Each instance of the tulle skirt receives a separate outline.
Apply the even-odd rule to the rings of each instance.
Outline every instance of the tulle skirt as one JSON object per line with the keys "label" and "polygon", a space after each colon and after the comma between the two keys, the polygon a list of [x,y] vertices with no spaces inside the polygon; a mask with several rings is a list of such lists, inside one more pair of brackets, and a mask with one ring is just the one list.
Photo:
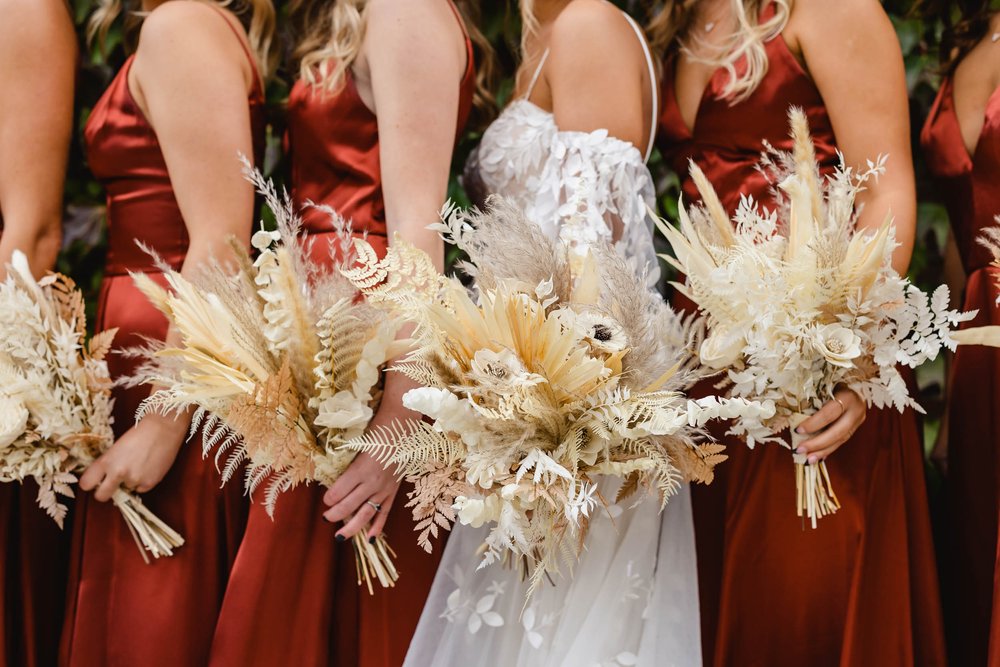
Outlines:
{"label": "tulle skirt", "polygon": [[[488,529],[455,526],[406,660],[406,667],[549,667],[614,666],[696,667],[701,666],[697,579],[690,491],[686,485],[661,514],[656,499],[646,499],[635,507],[613,505],[593,518],[582,554],[571,576],[555,575],[552,582],[543,584],[525,605],[527,585],[516,570],[497,565],[479,569],[479,551]],[[601,483],[602,496],[613,498],[617,482],[608,479]]]}

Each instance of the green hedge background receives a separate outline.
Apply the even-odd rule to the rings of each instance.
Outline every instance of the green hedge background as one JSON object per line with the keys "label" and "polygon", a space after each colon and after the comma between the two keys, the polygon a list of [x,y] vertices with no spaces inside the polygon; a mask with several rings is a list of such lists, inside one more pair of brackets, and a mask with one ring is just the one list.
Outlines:
{"label": "green hedge background", "polygon": [[[88,170],[81,144],[82,132],[90,111],[126,56],[120,26],[111,31],[105,54],[86,44],[84,26],[97,0],[70,0],[83,54],[78,82],[75,139],[72,149],[66,186],[66,219],[64,249],[59,261],[59,270],[72,275],[89,296],[96,297],[104,257],[105,237],[102,190]],[[947,233],[947,216],[935,199],[916,141],[938,85],[935,43],[939,28],[912,16],[912,2],[890,1],[883,3],[893,22],[904,54],[910,98],[911,121],[918,182],[919,210],[917,246],[911,268],[912,279],[926,287],[943,282],[942,253]],[[497,51],[501,73],[498,98],[501,104],[511,91],[519,27],[516,0],[481,2],[483,30]],[[284,171],[280,153],[281,109],[287,93],[287,84],[279,78],[267,87],[271,122],[265,171],[279,182]],[[922,403],[928,411],[925,427],[927,446],[932,445],[941,408],[942,363],[921,368]],[[651,164],[658,187],[661,212],[669,219],[676,219],[677,180],[655,152]],[[449,194],[459,202],[467,202],[457,178],[470,149],[478,143],[479,133],[471,130],[461,140],[455,155]],[[645,3],[640,0],[615,0],[641,21]],[[277,0],[279,11],[283,11],[283,0]]]}

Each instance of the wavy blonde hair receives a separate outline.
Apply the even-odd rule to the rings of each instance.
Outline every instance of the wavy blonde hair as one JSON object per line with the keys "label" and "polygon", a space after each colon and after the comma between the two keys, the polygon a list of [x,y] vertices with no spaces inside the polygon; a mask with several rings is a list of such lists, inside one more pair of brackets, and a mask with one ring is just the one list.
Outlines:
{"label": "wavy blonde hair", "polygon": [[[664,54],[673,49],[681,50],[694,61],[725,69],[728,75],[727,81],[719,97],[735,104],[748,98],[757,88],[767,73],[769,65],[764,43],[778,36],[786,26],[791,12],[793,0],[730,0],[731,11],[737,22],[737,30],[720,46],[710,48],[710,55],[695,56],[686,41],[689,37],[698,0],[666,0],[654,14],[647,27],[650,43],[659,53]],[[765,6],[772,1],[775,6],[775,15],[766,21],[760,22],[759,17]],[[741,73],[737,71],[736,64],[745,58],[746,70]]]}
{"label": "wavy blonde hair", "polygon": [[[262,77],[267,78],[273,69],[272,46],[276,22],[276,13],[271,0],[197,0],[224,8],[236,15],[246,30],[249,43]],[[99,44],[103,49],[110,27],[120,15],[125,11],[125,29],[127,37],[141,24],[143,13],[131,8],[133,0],[99,0],[98,6],[91,15],[87,27],[88,42]]]}
{"label": "wavy blonde hair", "polygon": [[[367,0],[290,0],[288,8],[294,32],[294,45],[291,55],[293,62],[297,64],[298,76],[315,88],[331,93],[338,91],[343,84],[347,73],[359,56],[365,38]],[[483,112],[496,107],[491,90],[494,73],[494,53],[491,45],[477,26],[478,10],[474,2],[457,1],[456,6],[475,50],[477,85],[475,103],[477,109]]]}

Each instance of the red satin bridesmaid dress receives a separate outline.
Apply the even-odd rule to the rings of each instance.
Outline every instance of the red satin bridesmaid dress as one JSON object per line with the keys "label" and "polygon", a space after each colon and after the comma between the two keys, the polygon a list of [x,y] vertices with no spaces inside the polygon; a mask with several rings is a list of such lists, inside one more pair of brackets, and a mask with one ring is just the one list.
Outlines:
{"label": "red satin bridesmaid dress", "polygon": [[[305,667],[398,667],[403,661],[431,585],[443,545],[431,556],[418,547],[409,510],[404,507],[406,487],[400,489],[384,531],[396,554],[400,578],[393,589],[376,588],[373,596],[357,583],[352,543],[335,541],[336,527],[322,519],[324,487],[305,485],[281,496],[273,521],[258,502],[251,506],[247,529],[231,578],[212,651],[212,664],[220,667],[290,665]],[[290,92],[287,117],[293,199],[300,208],[309,201],[330,207],[352,222],[356,234],[367,232],[369,242],[382,254],[387,246],[386,221],[381,182],[377,117],[363,102],[349,69],[341,90],[335,93],[318,92],[299,80]],[[303,208],[304,229],[317,262],[328,262],[336,241],[328,214],[314,208]],[[458,129],[463,128],[471,110],[475,79],[471,42],[467,41],[468,66],[461,82]]]}
{"label": "red satin bridesmaid dress", "polygon": [[[870,409],[866,423],[827,462],[842,509],[810,530],[794,513],[795,482],[791,454],[780,446],[759,446],[752,451],[739,441],[727,438],[729,460],[719,468],[713,485],[693,487],[705,664],[720,667],[849,667],[921,665],[937,667],[945,664],[937,582],[927,506],[921,446],[914,413]],[[832,124],[818,90],[780,35],[765,45],[770,67],[758,88],[747,100],[733,105],[717,96],[725,84],[725,70],[716,70],[700,103],[693,132],[684,124],[677,104],[674,81],[675,61],[668,55],[663,84],[659,147],[681,178],[686,203],[699,199],[687,169],[689,158],[702,168],[731,213],[737,208],[741,194],[752,195],[761,205],[773,208],[773,193],[756,166],[765,139],[780,150],[789,150],[787,111],[794,104],[807,112],[822,170],[829,173],[837,162]],[[767,6],[762,21],[772,16],[773,6]]]}
{"label": "red satin bridesmaid dress", "polygon": [[[239,483],[222,487],[213,461],[202,457],[199,435],[183,446],[167,476],[142,500],[186,539],[174,556],[145,563],[116,507],[95,501],[91,494],[81,494],[74,531],[68,606],[60,657],[61,664],[74,667],[196,667],[207,663],[213,632],[230,570],[245,525],[247,506]],[[135,287],[127,272],[144,272],[166,284],[148,256],[135,245],[137,240],[154,249],[173,268],[179,270],[190,242],[155,133],[132,97],[128,85],[130,57],[93,110],[85,130],[88,159],[93,172],[107,190],[108,252],[98,311],[97,329],[118,328],[115,348],[139,345],[144,337],[164,339],[168,322]],[[134,422],[134,413],[149,389],[115,389],[115,434],[121,436]],[[253,127],[255,156],[263,155],[264,117],[262,89],[256,84],[246,107]],[[113,354],[108,358],[112,378],[131,373],[135,361]],[[230,24],[253,64],[253,57],[236,28]]]}
{"label": "red satin bridesmaid dress", "polygon": [[22,484],[0,483],[0,667],[45,667],[56,662],[65,595],[68,548],[73,509],[65,523],[65,530],[60,530],[56,524],[37,504],[38,487],[32,480]]}
{"label": "red satin bridesmaid dress", "polygon": [[[991,634],[990,622],[1000,623],[1000,600],[994,597],[998,534],[998,483],[1000,479],[1000,350],[986,347],[960,347],[954,355],[948,387],[949,419],[947,547],[942,555],[944,586],[949,622],[949,650],[955,665],[985,665],[989,648],[1000,649],[1000,628]],[[982,229],[998,225],[993,218],[1000,213],[1000,91],[994,93],[987,104],[984,123],[974,154],[970,155],[965,145],[954,108],[953,79],[945,79],[920,136],[925,156],[948,210],[951,227],[967,277],[963,309],[980,311],[976,318],[962,326],[1000,325],[1000,309],[996,304],[998,270],[990,265],[993,255],[976,241]],[[1000,655],[989,663],[1000,666]]]}

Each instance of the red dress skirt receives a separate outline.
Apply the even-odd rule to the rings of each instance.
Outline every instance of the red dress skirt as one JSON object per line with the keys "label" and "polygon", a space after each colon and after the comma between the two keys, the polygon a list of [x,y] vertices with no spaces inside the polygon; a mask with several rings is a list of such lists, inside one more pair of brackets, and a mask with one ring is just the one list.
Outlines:
{"label": "red dress skirt", "polygon": [[[796,516],[793,462],[787,449],[761,445],[751,452],[742,442],[727,438],[729,460],[718,468],[714,484],[693,488],[705,665],[720,667],[847,667],[875,665],[943,665],[945,660],[934,554],[930,531],[920,436],[913,411],[871,410],[864,425],[828,460],[829,472],[843,508],[812,531]],[[658,144],[681,178],[686,204],[699,198],[686,166],[690,158],[702,168],[730,212],[736,209],[741,193],[753,196],[758,203],[773,209],[773,194],[756,167],[765,139],[780,150],[789,150],[787,111],[792,104],[806,111],[823,171],[829,172],[836,163],[836,139],[821,95],[779,35],[764,45],[770,65],[761,84],[747,100],[733,105],[717,96],[725,84],[725,70],[715,71],[698,109],[694,133],[683,122],[675,97],[673,55],[666,61]]]}
{"label": "red dress skirt", "polygon": [[[89,493],[79,499],[73,537],[69,594],[59,663],[75,667],[194,667],[207,662],[216,620],[245,523],[247,507],[239,485],[221,486],[213,461],[202,459],[199,434],[192,441],[185,443],[165,478],[151,491],[143,495],[144,504],[185,538],[185,544],[168,557],[145,563],[118,510],[112,504],[96,502]],[[140,344],[144,337],[163,340],[167,332],[167,321],[135,286],[127,271],[145,271],[165,285],[148,256],[135,245],[138,239],[154,249],[176,270],[181,267],[189,240],[156,136],[128,90],[129,59],[92,112],[85,131],[90,166],[108,193],[109,250],[99,304],[97,329],[119,328],[114,347],[121,349]],[[134,411],[149,392],[147,388],[115,389],[115,436],[120,436],[134,424]],[[264,124],[262,92],[257,87],[248,101],[248,111],[254,131],[256,156],[261,154]],[[113,353],[108,359],[112,379],[132,372],[134,361]]]}

